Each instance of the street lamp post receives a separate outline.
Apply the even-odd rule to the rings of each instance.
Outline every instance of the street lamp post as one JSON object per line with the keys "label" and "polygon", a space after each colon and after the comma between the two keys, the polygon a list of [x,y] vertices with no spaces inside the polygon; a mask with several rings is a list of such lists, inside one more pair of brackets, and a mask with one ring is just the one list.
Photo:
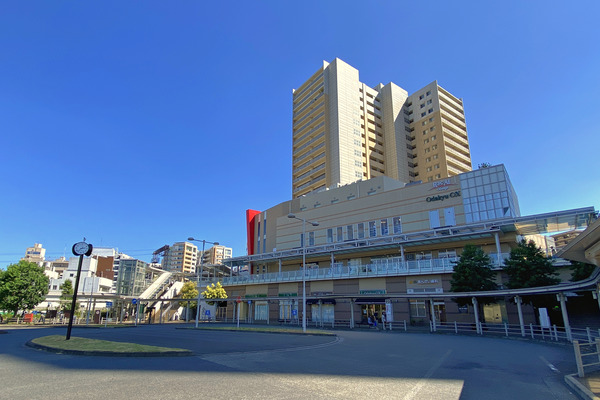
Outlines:
{"label": "street lamp post", "polygon": [[215,246],[220,244],[217,242],[211,242],[204,240],[199,240],[192,237],[188,237],[188,241],[193,241],[202,242],[202,251],[200,263],[200,273],[198,276],[198,289],[197,306],[195,323],[195,327],[198,328],[199,321],[200,303],[200,298],[201,292],[200,293],[201,284],[201,278],[203,274],[203,261],[204,257],[205,245],[207,243],[215,245]]}
{"label": "street lamp post", "polygon": [[306,331],[306,269],[306,224],[307,222],[316,227],[320,223],[313,221],[307,221],[306,219],[297,217],[294,213],[288,214],[288,218],[292,219],[296,219],[302,221],[302,280],[302,327],[304,334]]}

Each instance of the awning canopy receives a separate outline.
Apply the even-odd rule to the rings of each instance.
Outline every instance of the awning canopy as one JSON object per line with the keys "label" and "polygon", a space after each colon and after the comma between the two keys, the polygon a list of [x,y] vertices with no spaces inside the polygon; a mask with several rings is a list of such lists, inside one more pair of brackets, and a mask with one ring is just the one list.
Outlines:
{"label": "awning canopy", "polygon": [[305,301],[307,305],[318,304],[320,300],[322,304],[330,304],[334,305],[336,304],[336,300],[334,299],[309,299]]}
{"label": "awning canopy", "polygon": [[385,298],[360,298],[355,301],[355,304],[361,305],[380,304],[385,304],[386,300]]}

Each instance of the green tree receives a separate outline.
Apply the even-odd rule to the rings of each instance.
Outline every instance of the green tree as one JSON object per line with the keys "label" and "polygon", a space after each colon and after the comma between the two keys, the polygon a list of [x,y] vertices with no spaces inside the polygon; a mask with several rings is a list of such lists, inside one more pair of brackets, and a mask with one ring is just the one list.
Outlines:
{"label": "green tree", "polygon": [[[222,286],[220,282],[218,282],[215,284],[207,285],[206,290],[201,293],[204,299],[225,299],[228,297],[226,291]],[[207,302],[207,304],[212,305],[215,303],[213,302]]]}
{"label": "green tree", "polygon": [[512,289],[515,288],[526,288],[553,285],[560,282],[550,260],[546,258],[541,249],[532,241],[528,241],[522,240],[517,247],[512,249],[509,257],[505,262],[504,272],[506,273],[509,279],[507,286]]}
{"label": "green tree", "polygon": [[[482,249],[474,245],[468,244],[464,247],[459,260],[454,267],[451,283],[451,292],[457,292],[488,291],[495,290],[499,287],[495,281],[496,274],[492,269],[492,263],[490,257],[484,253]],[[467,305],[471,303],[471,298],[462,297],[455,299],[458,304],[462,306]]]}
{"label": "green tree", "polygon": [[44,268],[39,266],[35,263],[21,260],[19,263],[9,265],[6,270],[0,274],[0,309],[11,310],[15,316],[19,310],[25,310],[32,309],[43,301],[49,289],[49,279],[44,272]]}
{"label": "green tree", "polygon": [[571,280],[573,282],[580,281],[588,278],[592,274],[596,267],[596,266],[591,264],[579,262],[571,262],[571,267],[572,271]]}
{"label": "green tree", "polygon": [[[197,299],[198,295],[197,283],[190,281],[185,282],[179,294],[179,297],[185,299]],[[190,301],[189,303],[190,309],[196,309],[196,301]],[[187,307],[188,303],[187,301],[178,302],[180,307]]]}
{"label": "green tree", "polygon": [[[60,286],[61,294],[59,298],[61,303],[61,310],[66,311],[71,310],[72,300],[74,292],[72,281],[68,279]],[[78,309],[78,307],[75,308]]]}

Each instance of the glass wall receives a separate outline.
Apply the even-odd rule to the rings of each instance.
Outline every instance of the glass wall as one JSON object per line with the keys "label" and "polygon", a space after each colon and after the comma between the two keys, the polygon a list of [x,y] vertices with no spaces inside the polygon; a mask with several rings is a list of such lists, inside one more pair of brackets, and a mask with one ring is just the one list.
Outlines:
{"label": "glass wall", "polygon": [[503,165],[494,166],[492,167],[483,168],[460,175],[460,179],[466,223],[472,223],[496,219],[516,217],[520,216],[520,211],[516,194],[513,188],[507,173]]}

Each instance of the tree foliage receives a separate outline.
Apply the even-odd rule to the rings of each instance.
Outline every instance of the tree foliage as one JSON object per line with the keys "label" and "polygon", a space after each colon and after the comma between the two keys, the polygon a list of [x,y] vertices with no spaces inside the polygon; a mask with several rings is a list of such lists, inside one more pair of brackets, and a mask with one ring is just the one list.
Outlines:
{"label": "tree foliage", "polygon": [[59,298],[61,305],[61,310],[64,311],[71,310],[72,301],[73,293],[74,295],[74,290],[72,282],[69,278],[60,286],[61,294]]}
{"label": "tree foliage", "polygon": [[[185,299],[197,299],[199,293],[197,287],[197,283],[190,281],[185,282],[178,296]],[[188,303],[187,301],[178,302],[180,307],[187,307]],[[190,301],[189,304],[190,308],[196,308],[196,301]]]}
{"label": "tree foliage", "polygon": [[6,270],[0,274],[0,309],[10,310],[16,315],[19,310],[29,310],[33,308],[43,301],[48,291],[49,279],[44,272],[44,268],[39,266],[35,263],[21,260],[19,263],[9,265]]}
{"label": "tree foliage", "polygon": [[[496,273],[492,270],[492,263],[490,257],[484,253],[482,249],[474,245],[469,244],[464,247],[459,260],[454,267],[454,271],[451,282],[451,292],[458,292],[485,291],[497,290],[498,286],[495,280]],[[471,298],[455,298],[456,302],[460,305],[465,305],[471,302]]]}
{"label": "tree foliage", "polygon": [[580,281],[588,278],[593,272],[596,266],[591,264],[579,262],[571,262],[571,267],[572,271],[571,280],[573,282]]}
{"label": "tree foliage", "polygon": [[[215,284],[207,285],[206,290],[201,293],[204,299],[225,299],[228,297],[226,291],[222,286],[220,282],[218,282]],[[210,305],[214,304],[214,302],[206,302]]]}
{"label": "tree foliage", "polygon": [[532,241],[523,241],[519,242],[517,247],[511,250],[509,258],[504,262],[505,266],[504,270],[509,279],[507,286],[510,288],[526,288],[553,285],[560,282],[550,260],[546,258],[541,249]]}

